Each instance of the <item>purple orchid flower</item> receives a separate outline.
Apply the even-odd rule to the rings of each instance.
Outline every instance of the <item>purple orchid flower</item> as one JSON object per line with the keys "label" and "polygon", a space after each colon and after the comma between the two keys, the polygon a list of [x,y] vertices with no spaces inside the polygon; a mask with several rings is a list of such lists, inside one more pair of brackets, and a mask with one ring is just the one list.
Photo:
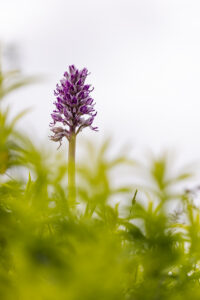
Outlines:
{"label": "purple orchid flower", "polygon": [[[49,138],[55,142],[59,141],[61,145],[62,137],[66,137],[69,141],[72,135],[76,135],[86,127],[89,127],[93,130],[97,132],[98,128],[92,125],[95,117],[97,113],[94,108],[95,104],[93,99],[91,98],[90,94],[93,90],[89,84],[85,84],[85,80],[89,74],[86,68],[79,70],[73,65],[69,66],[69,70],[64,73],[64,77],[56,87],[54,94],[56,96],[56,100],[54,104],[56,108],[51,115],[53,120],[50,124],[53,135]],[[55,125],[60,122],[63,126],[59,127]]]}

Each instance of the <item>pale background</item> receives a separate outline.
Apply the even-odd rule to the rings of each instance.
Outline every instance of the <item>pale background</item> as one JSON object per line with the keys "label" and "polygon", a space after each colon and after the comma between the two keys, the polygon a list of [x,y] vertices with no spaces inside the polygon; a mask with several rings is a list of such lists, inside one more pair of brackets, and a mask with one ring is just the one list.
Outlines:
{"label": "pale background", "polygon": [[34,111],[21,122],[21,126],[27,130],[31,135],[46,141],[49,133],[48,127],[54,99],[53,90],[56,84],[69,64],[75,64],[78,68],[87,67],[91,73],[87,81],[95,86],[93,94],[97,104],[98,116],[95,123],[100,129],[99,133],[90,133],[87,129],[84,134],[97,138],[110,133],[122,144],[129,141],[135,148],[142,149],[148,148],[158,153],[161,149],[171,148],[175,149],[187,158],[193,159],[200,158],[200,45],[200,0],[194,0],[57,0],[0,0],[0,39],[3,44],[17,44],[19,53],[18,62],[25,74],[42,74],[47,79],[43,83],[21,90],[9,97],[8,101],[13,107],[14,113],[28,106],[34,107]]}

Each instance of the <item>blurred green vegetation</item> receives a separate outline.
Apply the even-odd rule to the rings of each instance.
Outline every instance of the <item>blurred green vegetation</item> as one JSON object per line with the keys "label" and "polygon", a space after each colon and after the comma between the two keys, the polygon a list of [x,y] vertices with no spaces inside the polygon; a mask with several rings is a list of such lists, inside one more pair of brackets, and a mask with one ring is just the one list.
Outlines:
{"label": "blurred green vegetation", "polygon": [[[174,165],[167,155],[151,159],[150,167],[141,167],[145,173],[146,183],[140,186],[134,183],[134,175],[132,184],[114,186],[112,180],[113,171],[119,178],[124,175],[120,168],[128,166],[137,177],[137,168],[141,164],[120,153],[113,158],[109,158],[108,152],[112,145],[108,139],[98,147],[87,141],[84,145],[86,157],[77,164],[78,192],[76,208],[68,206],[67,183],[67,163],[64,155],[60,150],[56,152],[43,148],[39,149],[29,138],[17,130],[16,124],[25,111],[10,120],[9,115],[9,108],[2,104],[6,95],[31,81],[12,71],[6,73],[0,72],[0,299],[5,300],[55,300],[81,300],[113,300],[157,300],[200,299],[200,209],[195,203],[192,191],[183,191],[193,174],[184,169],[173,174]],[[176,207],[172,209],[172,203],[176,203]]]}

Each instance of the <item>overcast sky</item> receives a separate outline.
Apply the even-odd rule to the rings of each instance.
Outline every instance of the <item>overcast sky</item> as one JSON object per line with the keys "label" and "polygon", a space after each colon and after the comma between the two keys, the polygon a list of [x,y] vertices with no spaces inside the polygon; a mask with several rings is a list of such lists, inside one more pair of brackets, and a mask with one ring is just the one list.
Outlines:
{"label": "overcast sky", "polygon": [[160,149],[171,148],[181,151],[192,159],[200,156],[200,62],[200,0],[75,0],[0,0],[0,39],[4,44],[15,43],[19,46],[20,60],[24,73],[33,74],[45,74],[47,81],[18,92],[9,99],[15,113],[25,107],[31,106],[35,108],[31,115],[22,121],[22,125],[34,135],[44,139],[49,133],[48,126],[54,99],[53,90],[57,82],[62,76],[68,65],[74,63],[78,68],[87,67],[91,73],[87,81],[93,84],[95,88],[93,95],[97,104],[98,116],[95,123],[100,129],[98,135],[103,136],[110,132],[122,143],[129,141],[136,147],[143,148],[147,147],[156,152]]}

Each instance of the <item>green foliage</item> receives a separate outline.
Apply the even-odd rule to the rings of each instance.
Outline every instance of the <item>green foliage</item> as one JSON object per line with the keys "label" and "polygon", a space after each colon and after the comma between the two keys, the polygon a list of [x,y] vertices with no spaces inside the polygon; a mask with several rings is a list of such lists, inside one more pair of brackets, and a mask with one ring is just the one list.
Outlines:
{"label": "green foliage", "polygon": [[[150,168],[145,168],[149,178],[142,188],[137,188],[133,178],[131,186],[122,184],[116,187],[112,180],[112,174],[116,173],[119,178],[124,174],[121,168],[127,166],[139,177],[136,173],[136,162],[121,154],[109,159],[108,150],[112,147],[108,138],[99,148],[87,141],[84,147],[88,157],[81,160],[77,167],[77,176],[78,182],[76,207],[70,207],[68,202],[67,183],[67,164],[61,151],[53,152],[49,149],[36,147],[32,141],[17,131],[15,125],[24,113],[9,121],[9,109],[0,109],[0,300],[24,300],[31,299],[52,300],[57,299],[84,300],[130,300],[158,300],[200,299],[200,209],[195,205],[192,193],[183,191],[188,178],[193,174],[184,170],[176,173],[171,172],[171,163],[167,155],[152,160]],[[1,87],[1,97],[22,84],[20,80],[14,85],[8,81],[10,76],[1,74],[1,83],[5,76],[8,80],[6,89]],[[177,208],[172,209],[172,202],[177,204]]]}
{"label": "green foliage", "polygon": [[33,76],[31,77],[24,77],[19,70],[14,70],[6,72],[3,73],[1,69],[0,70],[0,101],[6,96],[17,89],[18,89],[31,83],[36,82],[39,80],[37,78]]}

